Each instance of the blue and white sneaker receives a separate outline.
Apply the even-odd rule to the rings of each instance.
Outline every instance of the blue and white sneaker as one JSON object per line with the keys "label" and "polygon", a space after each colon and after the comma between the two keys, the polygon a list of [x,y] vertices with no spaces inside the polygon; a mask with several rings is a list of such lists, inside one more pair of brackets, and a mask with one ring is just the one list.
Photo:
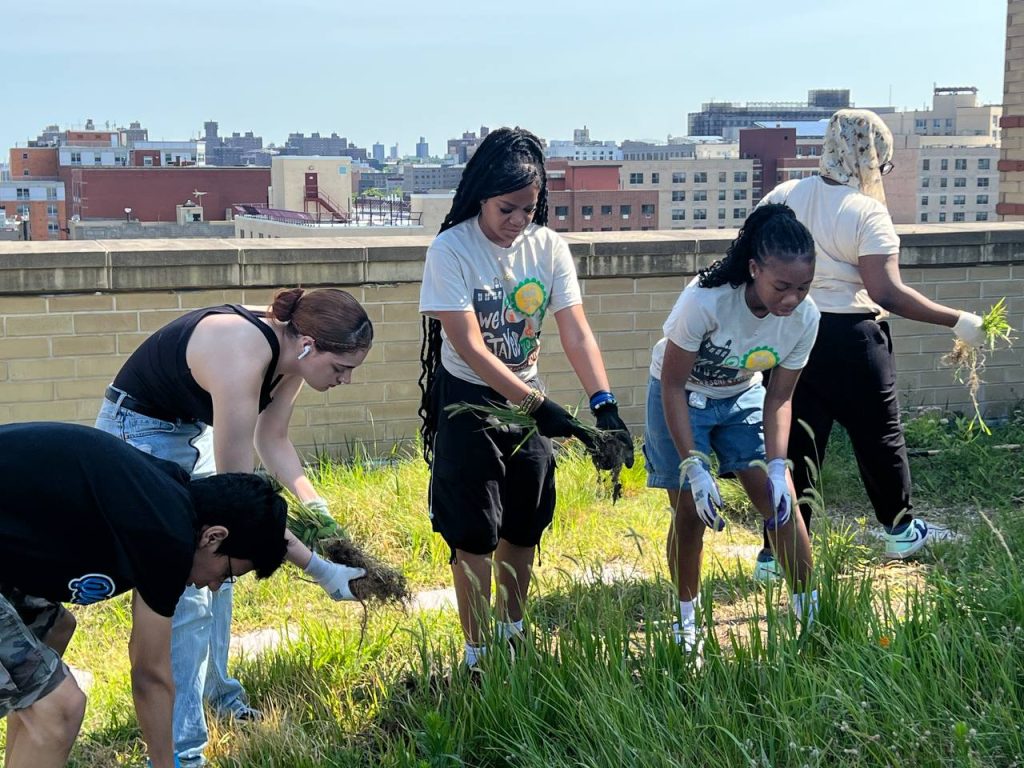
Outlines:
{"label": "blue and white sneaker", "polygon": [[915,518],[909,522],[895,527],[883,534],[883,538],[885,542],[885,558],[893,560],[902,560],[913,556],[930,541],[942,537],[934,534],[928,524],[920,518]]}
{"label": "blue and white sneaker", "polygon": [[754,579],[758,582],[764,584],[780,582],[784,577],[783,570],[771,551],[763,548],[758,555],[753,574]]}

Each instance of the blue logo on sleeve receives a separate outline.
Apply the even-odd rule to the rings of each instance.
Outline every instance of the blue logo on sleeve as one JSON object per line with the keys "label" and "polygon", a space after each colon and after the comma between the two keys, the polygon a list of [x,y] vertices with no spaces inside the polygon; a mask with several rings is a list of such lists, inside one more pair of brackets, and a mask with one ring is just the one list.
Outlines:
{"label": "blue logo on sleeve", "polygon": [[112,596],[115,590],[115,585],[111,577],[101,574],[91,573],[71,580],[68,585],[71,595],[70,603],[82,605],[87,605],[104,600]]}

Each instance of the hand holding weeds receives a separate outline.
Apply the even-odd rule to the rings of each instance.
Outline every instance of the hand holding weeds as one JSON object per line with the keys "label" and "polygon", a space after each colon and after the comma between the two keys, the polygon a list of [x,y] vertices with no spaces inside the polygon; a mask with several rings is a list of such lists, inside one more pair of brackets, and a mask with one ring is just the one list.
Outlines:
{"label": "hand holding weeds", "polygon": [[561,406],[550,397],[546,397],[531,415],[540,434],[547,437],[578,437],[590,451],[595,447],[595,435],[586,429],[577,421]]}
{"label": "hand holding weeds", "polygon": [[314,553],[310,561],[303,571],[315,580],[331,598],[337,601],[346,600],[358,600],[351,589],[351,582],[366,577],[366,569],[328,562]]}
{"label": "hand holding weeds", "polygon": [[617,405],[609,402],[604,404],[594,411],[597,428],[608,434],[614,443],[611,451],[602,450],[594,455],[594,462],[599,470],[614,470],[624,465],[628,468],[634,467],[635,453],[632,437],[627,427],[619,415]]}
{"label": "hand holding weeds", "polygon": [[327,502],[320,497],[306,502],[302,502],[292,510],[289,519],[289,529],[301,542],[311,549],[315,549],[317,542],[335,538],[347,538],[347,534],[343,527],[336,521],[330,513]]}
{"label": "hand holding weeds", "polygon": [[982,346],[986,343],[987,338],[982,317],[966,311],[960,313],[960,316],[953,328],[955,336],[961,341],[971,347],[978,347]]}

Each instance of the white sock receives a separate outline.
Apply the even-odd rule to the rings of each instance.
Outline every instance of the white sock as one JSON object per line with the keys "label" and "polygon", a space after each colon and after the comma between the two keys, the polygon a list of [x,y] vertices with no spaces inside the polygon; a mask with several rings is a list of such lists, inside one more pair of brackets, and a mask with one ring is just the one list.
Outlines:
{"label": "white sock", "polygon": [[695,599],[691,601],[679,600],[680,629],[687,627],[693,627],[696,623],[696,612],[699,607],[699,599]]}
{"label": "white sock", "polygon": [[816,589],[808,593],[793,593],[791,601],[791,609],[798,620],[804,620],[806,610],[806,617],[805,626],[810,627],[814,620],[818,606],[818,593]]}
{"label": "white sock", "polygon": [[498,622],[496,628],[495,636],[498,641],[507,640],[514,637],[523,635],[523,619],[520,620],[512,622]]}
{"label": "white sock", "polygon": [[479,661],[486,655],[487,649],[486,645],[473,645],[467,642],[465,645],[465,655],[464,660],[467,667],[472,668],[477,666]]}

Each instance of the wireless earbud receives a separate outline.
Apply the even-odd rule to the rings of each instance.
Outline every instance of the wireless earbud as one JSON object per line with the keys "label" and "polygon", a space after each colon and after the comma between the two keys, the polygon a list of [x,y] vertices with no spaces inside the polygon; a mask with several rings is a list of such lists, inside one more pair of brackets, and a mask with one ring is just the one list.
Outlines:
{"label": "wireless earbud", "polygon": [[309,345],[304,345],[302,352],[297,356],[297,359],[300,360],[304,358],[310,354],[313,348]]}

